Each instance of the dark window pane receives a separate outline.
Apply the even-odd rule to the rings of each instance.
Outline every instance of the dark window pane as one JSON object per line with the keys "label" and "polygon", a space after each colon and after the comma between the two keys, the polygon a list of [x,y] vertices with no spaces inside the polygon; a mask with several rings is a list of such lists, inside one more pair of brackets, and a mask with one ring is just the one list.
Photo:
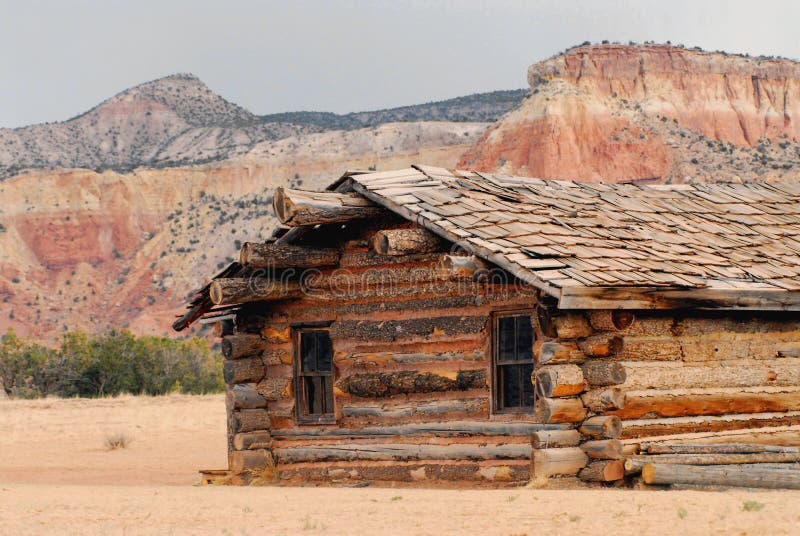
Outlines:
{"label": "dark window pane", "polygon": [[314,403],[316,398],[317,389],[314,381],[315,377],[307,376],[303,378],[305,389],[306,408],[305,415],[312,415],[317,413]]}
{"label": "dark window pane", "polygon": [[504,408],[512,408],[521,406],[520,377],[519,378],[520,371],[519,366],[513,365],[499,366],[502,381],[503,397],[502,404]]}
{"label": "dark window pane", "polygon": [[332,372],[332,363],[333,351],[329,333],[326,331],[317,331],[317,372]]}
{"label": "dark window pane", "polygon": [[521,379],[523,387],[523,393],[522,397],[523,401],[523,406],[528,407],[533,407],[534,403],[534,390],[532,378],[531,378],[533,370],[533,364],[520,365],[521,371]]}
{"label": "dark window pane", "polygon": [[532,351],[533,343],[533,330],[530,316],[518,316],[516,319],[516,324],[517,340],[516,342],[517,360],[533,360],[533,355]]}
{"label": "dark window pane", "polygon": [[497,336],[498,352],[497,358],[498,362],[510,361],[515,359],[515,321],[514,317],[500,317],[498,320],[498,332]]}
{"label": "dark window pane", "polygon": [[300,337],[301,369],[304,372],[313,372],[317,370],[317,338],[315,332],[301,332]]}
{"label": "dark window pane", "polygon": [[333,387],[333,379],[330,375],[322,378],[324,387],[325,397],[325,405],[323,413],[333,413],[334,404]]}

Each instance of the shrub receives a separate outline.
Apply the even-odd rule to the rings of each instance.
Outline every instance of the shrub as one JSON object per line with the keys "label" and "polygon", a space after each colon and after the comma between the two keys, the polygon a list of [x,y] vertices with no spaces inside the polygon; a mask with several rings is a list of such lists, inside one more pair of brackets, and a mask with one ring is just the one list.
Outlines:
{"label": "shrub", "polygon": [[0,339],[0,373],[6,393],[11,397],[32,398],[46,395],[93,397],[125,393],[158,395],[173,392],[196,394],[222,391],[224,387],[222,375],[222,356],[210,349],[206,341],[199,338],[177,341],[162,337],[145,336],[137,337],[127,330],[113,330],[101,335],[91,335],[78,331],[67,331],[63,334],[60,346],[54,349],[23,340],[11,330]]}

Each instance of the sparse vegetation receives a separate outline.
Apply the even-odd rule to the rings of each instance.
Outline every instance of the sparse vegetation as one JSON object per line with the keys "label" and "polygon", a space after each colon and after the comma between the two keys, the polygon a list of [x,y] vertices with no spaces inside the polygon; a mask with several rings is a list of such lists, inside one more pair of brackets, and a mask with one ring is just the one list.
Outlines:
{"label": "sparse vegetation", "polygon": [[78,331],[64,331],[59,348],[50,348],[18,337],[12,329],[0,338],[0,377],[7,395],[16,398],[34,398],[46,396],[79,397],[94,397],[126,393],[158,395],[174,392],[196,394],[222,391],[224,385],[222,374],[222,356],[211,350],[205,340],[198,338],[182,341],[150,336],[137,337],[128,331],[113,331],[100,335],[91,335]]}
{"label": "sparse vegetation", "polygon": [[107,435],[105,439],[105,445],[108,450],[113,450],[124,449],[128,447],[132,441],[132,438],[123,432],[118,432],[111,434]]}

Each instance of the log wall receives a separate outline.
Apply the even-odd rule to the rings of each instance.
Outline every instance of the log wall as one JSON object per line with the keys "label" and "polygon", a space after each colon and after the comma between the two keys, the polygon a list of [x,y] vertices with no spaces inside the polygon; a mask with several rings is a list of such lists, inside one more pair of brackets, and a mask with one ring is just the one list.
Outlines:
{"label": "log wall", "polygon": [[[490,415],[491,350],[490,331],[492,311],[525,309],[534,317],[537,294],[532,288],[499,284],[489,278],[451,277],[441,271],[443,251],[401,256],[379,255],[356,242],[346,245],[337,267],[318,269],[305,281],[307,294],[287,301],[245,304],[237,312],[236,331],[223,339],[225,377],[228,385],[230,467],[256,476],[268,471],[281,481],[294,482],[317,480],[326,482],[376,480],[406,481],[449,480],[517,484],[530,480],[532,441],[533,432],[574,431],[575,424],[557,417],[545,423],[533,414]],[[295,414],[293,328],[315,324],[329,330],[334,352],[334,424],[298,424]]]}

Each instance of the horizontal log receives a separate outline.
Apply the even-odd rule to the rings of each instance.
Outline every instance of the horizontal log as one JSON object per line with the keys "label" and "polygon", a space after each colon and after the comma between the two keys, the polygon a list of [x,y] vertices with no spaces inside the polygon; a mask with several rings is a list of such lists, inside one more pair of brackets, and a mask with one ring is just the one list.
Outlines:
{"label": "horizontal log", "polygon": [[589,384],[594,387],[599,387],[623,384],[626,379],[626,370],[624,366],[617,362],[591,360],[584,363],[581,367],[584,377]]}
{"label": "horizontal log", "polygon": [[602,389],[596,389],[588,391],[581,396],[582,403],[590,410],[596,413],[604,413],[626,407],[626,393],[617,387]]}
{"label": "horizontal log", "polygon": [[233,426],[233,433],[260,431],[270,430],[270,413],[265,409],[249,409],[247,410],[238,410],[232,412]]}
{"label": "horizontal log", "polygon": [[[709,453],[687,454],[661,454],[640,456],[647,463],[697,465],[722,465],[768,463],[800,463],[800,452],[758,452],[756,453]],[[631,459],[638,459],[636,456]]]}
{"label": "horizontal log", "polygon": [[375,398],[389,397],[400,394],[423,393],[451,391],[462,391],[475,388],[485,388],[487,384],[487,369],[477,369],[475,370],[463,370],[446,375],[430,372],[408,371],[365,373],[356,373],[341,379],[334,384],[341,391],[358,397]]}
{"label": "horizontal log", "polygon": [[627,390],[666,389],[678,389],[687,386],[698,388],[748,387],[761,386],[800,386],[800,358],[779,358],[770,360],[731,360],[696,363],[672,362],[622,362],[626,371],[626,381],[621,386]]}
{"label": "horizontal log", "polygon": [[258,383],[265,376],[265,368],[260,357],[250,357],[248,358],[243,358],[233,361],[225,361],[223,364],[223,376],[226,384],[230,385],[248,383]]}
{"label": "horizontal log", "polygon": [[256,384],[238,384],[227,390],[226,396],[229,398],[228,407],[235,409],[254,409],[266,407],[267,401],[256,389]]}
{"label": "horizontal log", "polygon": [[535,416],[538,421],[545,423],[573,423],[582,421],[585,419],[587,411],[582,402],[579,398],[549,398],[541,397],[536,400],[535,407]]}
{"label": "horizontal log", "polygon": [[696,389],[632,391],[626,392],[626,407],[608,412],[617,415],[622,419],[633,419],[663,417],[676,417],[700,415],[723,415],[731,413],[750,413],[779,412],[800,410],[800,388],[762,387],[763,388],[727,389]]}
{"label": "horizontal log", "polygon": [[260,473],[265,471],[274,466],[273,458],[269,451],[265,449],[259,449],[257,450],[247,450],[233,451],[229,453],[229,468],[234,474],[249,473]]}
{"label": "horizontal log", "polygon": [[666,335],[652,336],[633,336],[626,334],[622,350],[612,356],[608,356],[609,359],[624,361],[677,361],[682,359],[682,350],[680,342],[675,337]]}
{"label": "horizontal log", "polygon": [[614,439],[620,436],[622,429],[622,423],[620,418],[616,416],[595,416],[587,419],[580,425],[579,432],[583,435],[588,437],[601,439],[602,438]]}
{"label": "horizontal log", "polygon": [[558,475],[575,475],[586,466],[589,460],[585,453],[579,447],[570,447],[566,448],[555,448],[532,450],[532,476],[535,478],[545,478]]}
{"label": "horizontal log", "polygon": [[646,464],[642,470],[642,478],[645,483],[662,485],[679,484],[711,485],[737,487],[779,489],[800,489],[800,470],[787,469],[783,470],[744,465],[734,466],[717,466],[701,467],[690,465],[656,464]]}
{"label": "horizontal log", "polygon": [[623,331],[629,329],[633,324],[635,320],[635,316],[632,312],[623,310],[596,310],[587,312],[588,319],[591,326],[594,330],[601,331]]}
{"label": "horizontal log", "polygon": [[388,420],[407,419],[413,417],[418,417],[422,418],[433,417],[441,418],[446,415],[458,414],[462,417],[470,415],[488,415],[488,396],[479,398],[473,398],[449,400],[434,400],[416,404],[392,405],[343,405],[341,411],[342,417],[358,418],[371,422],[382,422]]}
{"label": "horizontal log", "polygon": [[249,450],[270,449],[272,446],[272,439],[268,431],[258,431],[254,432],[236,433],[233,438],[233,448],[236,450]]}
{"label": "horizontal log", "polygon": [[540,396],[547,397],[558,397],[571,396],[579,394],[585,390],[584,376],[581,368],[575,365],[567,364],[562,365],[547,365],[539,367],[535,373],[535,385]]}
{"label": "horizontal log", "polygon": [[714,331],[692,335],[682,335],[676,338],[681,346],[683,360],[689,362],[715,361],[722,359],[774,359],[778,357],[793,357],[785,355],[786,346],[795,343],[800,337],[800,330],[782,332],[760,331],[749,333],[745,333],[725,331]]}
{"label": "horizontal log", "polygon": [[694,444],[654,443],[652,444],[643,444],[641,449],[649,454],[726,454],[735,453],[739,454],[748,453],[763,453],[768,452],[785,453],[800,453],[800,447],[775,445],[738,443],[706,444]]}
{"label": "horizontal log", "polygon": [[389,229],[376,232],[372,241],[373,248],[376,253],[383,255],[397,256],[441,251],[446,248],[446,242],[436,235],[422,228],[404,228],[402,229]]}
{"label": "horizontal log", "polygon": [[333,428],[323,429],[306,427],[293,429],[272,430],[271,435],[276,438],[289,438],[294,439],[336,437],[363,438],[394,436],[429,436],[444,437],[493,436],[525,436],[540,432],[555,432],[559,431],[570,432],[568,424],[551,424],[487,421],[445,421],[440,422],[412,423],[397,425],[357,428]]}
{"label": "horizontal log", "polygon": [[303,293],[299,284],[295,282],[285,281],[278,281],[265,277],[252,277],[248,278],[238,278],[216,279],[210,284],[209,293],[212,303],[219,306],[262,301],[274,301],[301,297]]}
{"label": "horizontal log", "polygon": [[579,364],[584,362],[587,357],[578,347],[576,343],[572,342],[560,342],[546,341],[538,349],[537,363],[541,365],[552,364]]}
{"label": "horizontal log", "polygon": [[622,443],[617,439],[607,439],[605,440],[594,440],[585,442],[579,446],[587,455],[589,458],[596,459],[623,459],[623,450]]}
{"label": "horizontal log", "polygon": [[543,449],[569,447],[578,446],[582,436],[574,429],[566,430],[545,430],[533,432],[531,436],[531,444],[534,449]]}
{"label": "horizontal log", "polygon": [[590,463],[577,474],[581,480],[589,482],[611,482],[621,480],[625,474],[622,460],[604,460],[600,461],[594,461]]}
{"label": "horizontal log", "polygon": [[559,339],[576,339],[590,336],[594,332],[586,317],[580,313],[569,313],[552,317],[551,321]]}
{"label": "horizontal log", "polygon": [[800,342],[795,342],[791,343],[783,343],[778,346],[777,350],[778,356],[783,357],[793,357],[797,358],[800,357]]}
{"label": "horizontal log", "polygon": [[623,422],[622,438],[641,438],[678,435],[694,433],[715,433],[751,429],[769,430],[776,427],[800,425],[800,411],[788,412],[757,413],[749,414],[729,414],[717,416],[705,415],[701,416],[662,418],[651,418],[635,420],[627,420]]}
{"label": "horizontal log", "polygon": [[265,346],[265,342],[260,335],[254,334],[239,334],[235,335],[228,335],[222,338],[221,345],[222,352],[225,359],[232,360],[247,356],[255,356],[262,352]]}
{"label": "horizontal log", "polygon": [[615,355],[623,351],[625,344],[624,337],[617,335],[599,334],[584,338],[578,341],[578,346],[582,352],[588,356],[597,357],[606,357]]}
{"label": "horizontal log", "polygon": [[389,215],[388,211],[366,199],[355,194],[345,194],[333,192],[316,192],[299,190],[277,187],[273,199],[273,206],[276,216],[281,223],[292,227],[301,226],[344,222],[356,219],[375,218]]}
{"label": "horizontal log", "polygon": [[454,315],[396,320],[346,320],[334,322],[331,326],[331,338],[336,339],[342,339],[374,342],[379,341],[393,341],[401,337],[405,338],[416,337],[450,337],[456,335],[481,333],[485,328],[487,321],[487,315],[463,316]]}
{"label": "horizontal log", "polygon": [[338,265],[341,252],[337,249],[274,243],[259,243],[247,242],[242,245],[240,253],[240,263],[244,266],[252,269],[273,268],[287,268],[291,267],[304,268],[312,268]]}
{"label": "horizontal log", "polygon": [[351,444],[335,444],[304,447],[275,448],[274,453],[280,463],[291,463],[364,460],[383,461],[434,460],[474,460],[530,459],[531,454],[531,446],[525,443],[489,445],[465,444],[438,445],[403,443],[377,444],[373,443],[367,444],[355,443]]}

